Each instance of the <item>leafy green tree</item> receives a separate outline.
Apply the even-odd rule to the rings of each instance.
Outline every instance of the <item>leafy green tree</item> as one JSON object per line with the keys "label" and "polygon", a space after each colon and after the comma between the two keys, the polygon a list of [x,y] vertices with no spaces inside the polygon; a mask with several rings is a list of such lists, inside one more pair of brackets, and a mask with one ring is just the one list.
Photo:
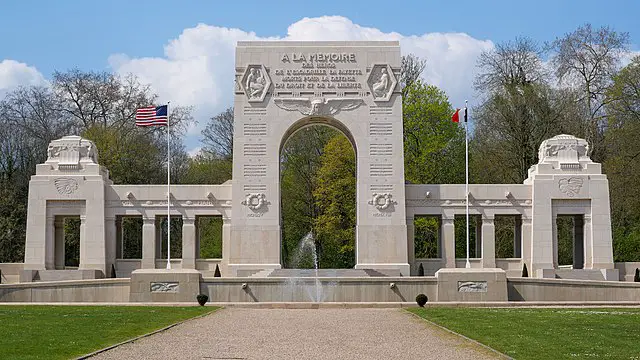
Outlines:
{"label": "leafy green tree", "polygon": [[[321,156],[328,141],[336,135],[344,136],[335,129],[323,126],[310,126],[302,129],[292,135],[283,146],[280,158],[282,235],[282,250],[283,266],[288,267],[299,267],[303,264],[295,264],[296,250],[299,243],[314,227],[314,220],[319,213],[315,203],[314,192],[318,185],[317,172],[321,165]],[[305,264],[306,267],[313,264]]]}
{"label": "leafy green tree", "polygon": [[317,238],[320,266],[324,268],[352,268],[355,264],[355,240],[356,210],[355,206],[356,170],[355,154],[351,143],[344,135],[332,137],[324,148],[324,152],[321,156],[321,165],[318,170],[317,177],[318,185],[313,194],[315,204],[318,209],[318,214],[314,221],[314,231]]}
{"label": "leafy green tree", "polygon": [[226,159],[220,158],[215,155],[206,152],[202,152],[199,154],[186,160],[186,168],[181,180],[181,183],[186,184],[221,184],[232,179],[232,162]]}
{"label": "leafy green tree", "polygon": [[604,171],[607,175],[609,181],[614,242],[614,255],[616,261],[640,261],[640,204],[637,200],[640,195],[640,184],[635,180],[640,172],[640,144],[637,140],[640,136],[640,56],[637,56],[613,78],[613,86],[607,91],[608,101],[607,111],[609,114],[607,131],[605,135],[605,139],[608,155],[604,163]]}
{"label": "leafy green tree", "polygon": [[464,136],[464,129],[450,120],[453,110],[445,92],[434,86],[425,84],[419,80],[412,83],[405,89],[406,93],[403,102],[405,176],[406,180],[412,183],[425,184],[443,184],[464,182]]}

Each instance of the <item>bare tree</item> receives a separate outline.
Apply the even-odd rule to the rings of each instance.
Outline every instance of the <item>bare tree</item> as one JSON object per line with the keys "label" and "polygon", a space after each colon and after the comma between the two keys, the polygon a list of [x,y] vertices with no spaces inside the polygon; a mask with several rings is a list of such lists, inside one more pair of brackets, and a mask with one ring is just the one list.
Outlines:
{"label": "bare tree", "polygon": [[495,49],[482,53],[478,61],[480,71],[475,80],[475,89],[486,94],[484,102],[474,110],[475,131],[473,145],[475,155],[476,181],[487,182],[521,182],[527,177],[529,167],[537,161],[537,150],[540,142],[560,131],[569,121],[563,119],[564,114],[568,112],[567,92],[551,88],[547,83],[547,74],[542,63],[540,47],[532,40],[525,38],[516,38],[515,41],[498,44]]}
{"label": "bare tree", "polygon": [[401,68],[400,83],[403,90],[419,79],[422,73],[426,67],[427,62],[426,59],[421,58],[413,54],[409,54],[402,57],[401,62]]}
{"label": "bare tree", "polygon": [[485,92],[503,92],[507,91],[515,86],[522,86],[534,83],[538,84],[546,82],[547,74],[542,64],[540,46],[530,38],[522,37],[511,41],[497,44],[494,50],[482,52],[478,60],[477,65],[481,71],[475,79],[474,84],[476,89]]}
{"label": "bare tree", "polygon": [[586,24],[547,45],[548,49],[553,52],[551,63],[560,82],[567,85],[580,89],[581,95],[577,101],[584,103],[586,127],[586,139],[591,143],[593,156],[601,161],[604,156],[603,139],[604,126],[606,125],[604,107],[608,101],[604,95],[612,83],[611,77],[618,71],[622,56],[628,51],[629,41],[629,34],[625,32],[617,32],[606,26],[594,30],[590,24]]}
{"label": "bare tree", "polygon": [[231,159],[233,155],[233,138],[234,116],[234,111],[232,107],[225,110],[221,113],[211,118],[210,121],[202,132],[204,146],[205,144],[204,150],[225,159]]}

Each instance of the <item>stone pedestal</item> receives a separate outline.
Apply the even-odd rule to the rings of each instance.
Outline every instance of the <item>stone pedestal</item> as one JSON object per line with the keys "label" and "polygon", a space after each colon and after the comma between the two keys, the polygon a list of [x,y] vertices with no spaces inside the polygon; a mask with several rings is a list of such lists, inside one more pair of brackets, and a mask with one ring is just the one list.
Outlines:
{"label": "stone pedestal", "polygon": [[461,268],[444,268],[437,271],[435,275],[437,279],[437,301],[467,302],[494,301],[508,301],[506,273],[504,270],[497,268],[477,268],[473,269]]}
{"label": "stone pedestal", "polygon": [[191,269],[174,270],[158,269],[141,269],[132,271],[130,285],[130,302],[197,302],[196,297],[200,292],[201,272]]}

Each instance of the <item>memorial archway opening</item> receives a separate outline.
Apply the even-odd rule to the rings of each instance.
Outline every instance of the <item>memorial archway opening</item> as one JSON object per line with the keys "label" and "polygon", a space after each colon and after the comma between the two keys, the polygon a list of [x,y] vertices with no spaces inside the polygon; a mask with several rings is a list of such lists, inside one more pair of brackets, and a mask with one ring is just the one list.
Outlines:
{"label": "memorial archway opening", "polygon": [[335,119],[327,118],[305,118],[293,124],[283,137],[280,148],[281,261],[283,268],[353,268],[356,263],[356,225],[357,221],[356,192],[356,150],[353,138],[347,129]]}

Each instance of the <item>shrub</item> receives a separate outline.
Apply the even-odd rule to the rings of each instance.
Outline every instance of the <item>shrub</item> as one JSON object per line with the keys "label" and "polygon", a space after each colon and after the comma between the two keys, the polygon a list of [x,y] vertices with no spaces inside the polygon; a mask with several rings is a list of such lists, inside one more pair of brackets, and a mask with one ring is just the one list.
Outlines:
{"label": "shrub", "polygon": [[418,276],[424,276],[424,268],[422,263],[420,263],[418,270]]}
{"label": "shrub", "polygon": [[634,279],[634,282],[640,282],[640,269],[638,268],[636,268]]}
{"label": "shrub", "polygon": [[208,295],[204,294],[200,294],[196,296],[197,302],[202,306],[204,306],[208,300]]}
{"label": "shrub", "polygon": [[523,265],[522,276],[523,277],[528,277],[528,272],[527,268],[526,263]]}
{"label": "shrub", "polygon": [[218,265],[216,264],[215,272],[214,273],[214,277],[221,277],[221,273]]}
{"label": "shrub", "polygon": [[428,301],[428,297],[424,294],[419,294],[416,296],[416,300],[417,304],[421,307],[425,307],[424,306],[427,302]]}

